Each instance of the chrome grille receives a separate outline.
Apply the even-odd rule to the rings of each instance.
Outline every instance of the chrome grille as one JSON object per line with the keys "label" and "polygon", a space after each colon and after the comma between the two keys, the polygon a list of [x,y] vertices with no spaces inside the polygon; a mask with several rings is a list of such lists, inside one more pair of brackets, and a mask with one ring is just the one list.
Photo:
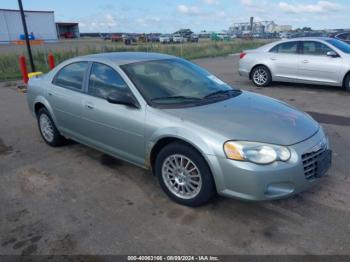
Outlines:
{"label": "chrome grille", "polygon": [[317,161],[320,155],[327,149],[323,148],[322,148],[317,151],[311,152],[306,153],[302,155],[302,159],[304,168],[304,172],[306,179],[310,180],[318,177],[317,166]]}

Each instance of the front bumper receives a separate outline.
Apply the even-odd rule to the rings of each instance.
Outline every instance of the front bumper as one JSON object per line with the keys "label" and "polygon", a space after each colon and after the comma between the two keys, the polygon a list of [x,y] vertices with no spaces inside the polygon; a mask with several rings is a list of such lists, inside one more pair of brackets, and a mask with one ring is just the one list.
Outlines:
{"label": "front bumper", "polygon": [[[218,193],[223,196],[254,201],[260,201],[284,198],[301,192],[306,190],[319,182],[322,178],[307,179],[305,173],[302,155],[308,152],[325,139],[325,135],[321,129],[317,134],[307,140],[289,147],[292,155],[288,162],[278,162],[268,165],[259,165],[249,162],[235,161],[224,158],[216,158],[212,167]],[[323,150],[329,150],[328,139],[326,145]]]}

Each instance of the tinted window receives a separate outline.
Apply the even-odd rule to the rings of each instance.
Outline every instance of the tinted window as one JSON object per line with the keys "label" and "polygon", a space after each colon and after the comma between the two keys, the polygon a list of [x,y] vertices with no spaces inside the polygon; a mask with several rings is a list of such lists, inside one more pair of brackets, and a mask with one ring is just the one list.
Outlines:
{"label": "tinted window", "polygon": [[327,52],[333,51],[332,49],[325,45],[319,42],[307,41],[306,41],[302,43],[303,49],[303,54],[307,55],[311,55],[326,56],[327,54]]}
{"label": "tinted window", "polygon": [[292,54],[297,54],[298,52],[298,42],[286,42],[288,43],[283,43],[276,46],[269,51],[271,52],[277,53]]}
{"label": "tinted window", "polygon": [[56,75],[53,82],[56,85],[67,88],[71,88],[81,90],[85,73],[87,68],[88,63],[86,62],[76,62],[78,63],[73,63],[66,66],[59,71]]}
{"label": "tinted window", "polygon": [[119,74],[115,70],[108,66],[103,64],[98,63],[94,63],[92,66],[91,72],[89,80],[89,84],[88,93],[92,95],[97,97],[106,98],[113,92],[118,89],[127,91],[128,89],[126,84]]}
{"label": "tinted window", "polygon": [[345,53],[350,54],[350,45],[346,43],[339,40],[333,39],[329,40],[326,40],[327,42],[340,50]]}

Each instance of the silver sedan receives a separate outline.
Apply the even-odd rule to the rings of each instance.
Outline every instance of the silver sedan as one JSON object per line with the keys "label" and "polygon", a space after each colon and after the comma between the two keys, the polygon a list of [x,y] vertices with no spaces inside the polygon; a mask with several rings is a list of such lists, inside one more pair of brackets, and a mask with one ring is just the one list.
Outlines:
{"label": "silver sedan", "polygon": [[212,74],[194,64],[176,57],[152,53],[108,53],[75,58],[62,63],[46,75],[30,79],[27,97],[30,110],[37,119],[40,133],[44,141],[51,146],[62,146],[66,139],[71,139],[144,168],[152,170],[157,177],[163,190],[175,201],[183,205],[198,206],[208,202],[215,194],[247,200],[269,200],[287,197],[307,189],[317,183],[326,174],[331,162],[331,152],[326,134],[317,122],[308,115],[282,102],[263,96],[233,88]]}
{"label": "silver sedan", "polygon": [[239,69],[240,74],[250,78],[256,86],[269,86],[273,81],[337,86],[343,86],[346,90],[350,91],[350,45],[336,39],[328,38],[299,38],[275,42],[253,50],[244,51],[240,56]]}

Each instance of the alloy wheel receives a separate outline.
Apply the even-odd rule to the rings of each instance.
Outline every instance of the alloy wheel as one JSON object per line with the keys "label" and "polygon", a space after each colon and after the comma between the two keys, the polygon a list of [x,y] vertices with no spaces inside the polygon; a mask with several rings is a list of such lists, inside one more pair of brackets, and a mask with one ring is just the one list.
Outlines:
{"label": "alloy wheel", "polygon": [[261,86],[266,84],[268,80],[268,73],[262,68],[257,69],[254,73],[253,78],[253,79],[256,84]]}
{"label": "alloy wheel", "polygon": [[46,141],[51,142],[53,141],[54,137],[54,131],[52,123],[50,118],[45,114],[41,114],[39,120],[40,130],[42,134]]}
{"label": "alloy wheel", "polygon": [[163,180],[166,186],[170,191],[173,194],[180,198],[185,199],[191,199],[197,196],[201,190],[202,186],[202,180],[200,172],[198,168],[195,163],[185,156],[180,154],[174,154],[167,157],[164,161],[162,167],[162,174]]}

